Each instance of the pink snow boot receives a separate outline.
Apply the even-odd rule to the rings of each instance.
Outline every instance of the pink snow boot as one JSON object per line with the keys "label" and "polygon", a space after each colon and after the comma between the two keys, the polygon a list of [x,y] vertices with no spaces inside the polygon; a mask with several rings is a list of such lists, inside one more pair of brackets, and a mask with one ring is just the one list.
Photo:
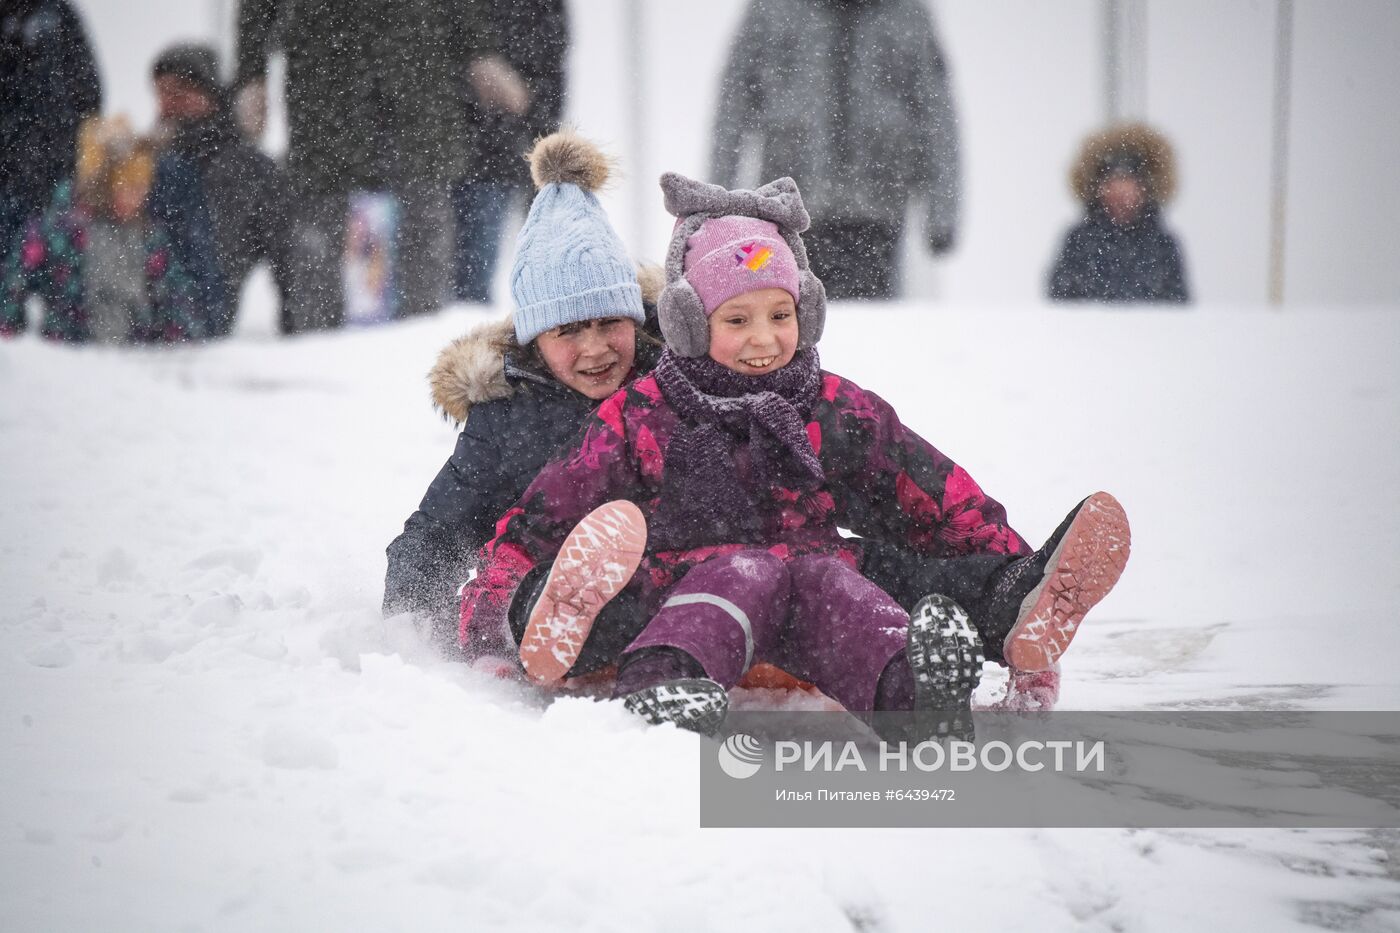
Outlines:
{"label": "pink snow boot", "polygon": [[1039,581],[1021,603],[1016,621],[1004,642],[1003,651],[1014,678],[1020,674],[1056,671],[1056,662],[1069,645],[1086,613],[1112,589],[1123,572],[1130,553],[1130,527],[1120,502],[1106,492],[1097,492],[1081,502],[1042,549],[1051,548]]}
{"label": "pink snow boot", "polygon": [[596,618],[604,606],[628,584],[641,561],[647,538],[646,522],[640,510],[631,502],[619,500],[604,504],[587,515],[567,536],[531,611],[520,644],[520,659],[527,673],[536,683],[549,684],[562,680],[576,662]]}

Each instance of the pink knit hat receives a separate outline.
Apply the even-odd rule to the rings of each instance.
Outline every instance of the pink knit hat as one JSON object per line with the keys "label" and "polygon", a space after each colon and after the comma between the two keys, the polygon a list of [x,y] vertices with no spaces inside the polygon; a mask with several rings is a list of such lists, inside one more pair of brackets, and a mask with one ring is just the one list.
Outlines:
{"label": "pink knit hat", "polygon": [[799,270],[795,256],[775,223],[748,216],[730,215],[706,220],[687,241],[684,262],[684,275],[699,296],[707,316],[727,300],[746,292],[768,288],[780,288],[788,292],[796,303],[799,297]]}

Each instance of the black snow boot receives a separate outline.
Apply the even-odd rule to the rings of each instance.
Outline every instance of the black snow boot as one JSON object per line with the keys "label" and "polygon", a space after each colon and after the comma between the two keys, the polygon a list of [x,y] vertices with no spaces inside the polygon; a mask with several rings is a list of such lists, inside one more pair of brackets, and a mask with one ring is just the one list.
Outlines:
{"label": "black snow boot", "polygon": [[661,683],[627,694],[623,698],[625,708],[653,724],[671,723],[682,729],[708,736],[716,734],[722,725],[728,710],[728,693],[721,684],[707,678],[684,678]]}
{"label": "black snow boot", "polygon": [[623,700],[625,708],[654,724],[672,723],[680,728],[706,735],[714,735],[722,725],[728,709],[728,692],[721,684],[707,677],[698,661],[680,649],[653,646],[625,656],[618,673],[615,695]]}
{"label": "black snow boot", "polygon": [[982,641],[967,614],[957,603],[945,596],[932,593],[917,604],[910,618],[906,652],[915,683],[915,729],[927,740],[953,739],[972,741],[975,733],[971,707],[972,696],[980,681],[984,655]]}

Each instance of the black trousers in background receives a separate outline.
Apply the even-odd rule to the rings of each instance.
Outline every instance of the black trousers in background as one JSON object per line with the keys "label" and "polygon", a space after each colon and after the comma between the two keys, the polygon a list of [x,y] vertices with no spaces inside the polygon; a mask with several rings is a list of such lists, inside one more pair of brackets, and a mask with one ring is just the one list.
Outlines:
{"label": "black trousers in background", "polygon": [[901,229],[898,225],[861,221],[838,221],[814,221],[803,237],[812,270],[823,282],[828,298],[835,300],[854,299],[888,300],[894,298],[898,289]]}
{"label": "black trousers in background", "polygon": [[[286,333],[338,328],[344,320],[344,294],[342,268],[349,200],[348,193],[309,193],[300,199],[297,222],[293,226],[289,251],[290,293],[283,303],[282,330]],[[395,247],[395,277],[399,293],[398,318],[437,312],[447,299],[451,268],[452,213],[446,184],[434,182],[410,182],[393,189],[400,206]]]}

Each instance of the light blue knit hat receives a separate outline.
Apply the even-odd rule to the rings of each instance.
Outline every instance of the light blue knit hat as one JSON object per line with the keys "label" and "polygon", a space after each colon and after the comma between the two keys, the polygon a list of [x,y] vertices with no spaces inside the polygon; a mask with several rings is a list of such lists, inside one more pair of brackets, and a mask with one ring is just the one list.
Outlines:
{"label": "light blue knit hat", "polygon": [[609,174],[609,161],[595,145],[567,130],[540,139],[528,155],[537,192],[518,238],[510,285],[515,305],[513,319],[518,342],[524,346],[544,332],[568,323],[611,317],[628,317],[641,324],[646,319],[634,266],[593,192],[604,184]]}

